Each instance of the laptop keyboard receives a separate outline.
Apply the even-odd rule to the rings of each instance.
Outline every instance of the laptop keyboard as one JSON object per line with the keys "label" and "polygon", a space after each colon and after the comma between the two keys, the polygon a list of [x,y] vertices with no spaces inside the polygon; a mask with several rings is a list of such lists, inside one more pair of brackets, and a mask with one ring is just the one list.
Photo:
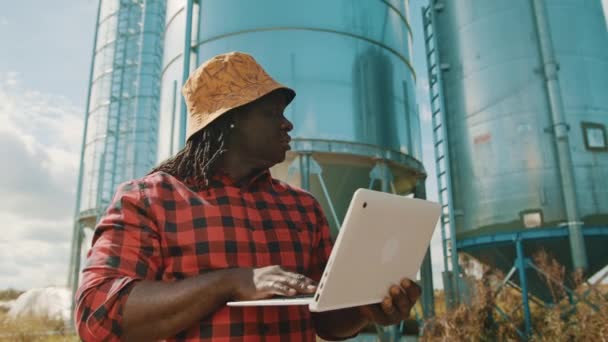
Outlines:
{"label": "laptop keyboard", "polygon": [[300,295],[288,296],[280,296],[278,295],[271,298],[275,299],[297,299],[308,298],[312,298],[315,296],[312,294],[298,294]]}

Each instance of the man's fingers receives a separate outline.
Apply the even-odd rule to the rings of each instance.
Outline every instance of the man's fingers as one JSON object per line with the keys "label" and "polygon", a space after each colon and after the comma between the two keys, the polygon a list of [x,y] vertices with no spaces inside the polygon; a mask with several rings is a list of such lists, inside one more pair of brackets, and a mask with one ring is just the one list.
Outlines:
{"label": "man's fingers", "polygon": [[390,319],[390,315],[386,313],[385,305],[385,301],[388,297],[383,299],[381,303],[366,306],[367,311],[368,319],[371,319],[372,322],[383,325],[387,325],[391,323]]}
{"label": "man's fingers", "polygon": [[283,275],[273,275],[268,277],[268,281],[275,283],[281,284],[281,286],[286,288],[290,291],[285,295],[294,295],[298,293],[311,293],[317,289],[313,287],[311,292],[307,285],[303,284],[299,282],[293,278]]}
{"label": "man's fingers", "polygon": [[298,282],[305,283],[306,285],[310,284],[314,284],[315,282],[311,279],[301,274],[296,273],[287,271],[286,271],[284,273],[291,278],[297,280]]}
{"label": "man's fingers", "polygon": [[299,291],[307,293],[315,292],[316,288],[315,282],[311,279],[303,275],[287,271],[283,273],[287,277],[287,282],[294,288],[295,288]]}
{"label": "man's fingers", "polygon": [[389,288],[388,295],[383,298],[379,305],[370,305],[368,309],[368,315],[373,315],[372,321],[384,325],[391,324],[395,324],[404,319],[408,318],[412,308],[421,293],[421,289],[417,284],[406,278],[402,279],[398,286],[396,283]]}
{"label": "man's fingers", "polygon": [[397,307],[401,315],[407,317],[411,308],[411,303],[406,292],[399,286],[393,285],[389,290],[393,301],[393,305]]}
{"label": "man's fingers", "polygon": [[387,296],[382,300],[381,305],[383,312],[387,315],[391,315],[395,313],[396,309],[393,304],[392,298],[388,296]]}
{"label": "man's fingers", "polygon": [[296,280],[298,279],[290,278],[285,278],[286,283],[291,287],[299,292],[303,292],[308,293],[313,291],[316,290],[316,287],[312,285]]}
{"label": "man's fingers", "polygon": [[408,297],[411,304],[412,305],[414,305],[416,301],[417,301],[421,294],[421,289],[419,285],[412,281],[406,278],[405,278],[401,280],[401,286],[404,290]]}
{"label": "man's fingers", "polygon": [[283,282],[279,280],[270,280],[264,283],[263,289],[268,292],[273,294],[280,295],[289,296],[294,295],[298,292],[296,290],[288,286]]}
{"label": "man's fingers", "polygon": [[262,292],[266,295],[276,294],[277,295],[291,296],[300,293],[305,293],[307,294],[314,293],[316,287],[313,280],[303,275],[286,271],[277,265],[273,265],[260,268],[254,270],[253,279],[258,292]]}

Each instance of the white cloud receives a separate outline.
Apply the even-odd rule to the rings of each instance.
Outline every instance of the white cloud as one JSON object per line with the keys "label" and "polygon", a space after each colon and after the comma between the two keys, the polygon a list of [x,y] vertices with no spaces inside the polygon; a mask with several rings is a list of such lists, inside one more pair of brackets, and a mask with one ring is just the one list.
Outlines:
{"label": "white cloud", "polygon": [[66,97],[42,93],[22,87],[18,73],[0,74],[0,146],[0,159],[7,164],[0,171],[0,187],[4,195],[0,198],[0,219],[4,223],[3,235],[0,239],[0,288],[13,287],[21,289],[50,285],[60,285],[66,282],[73,217],[75,206],[75,196],[82,129],[82,109],[75,107]]}
{"label": "white cloud", "polygon": [[66,261],[69,254],[69,242],[63,242],[59,244],[32,240],[22,240],[17,242],[0,242],[0,260],[1,281],[2,287],[8,287],[21,289],[25,289],[50,285],[66,285],[67,267]]}
{"label": "white cloud", "polygon": [[7,26],[9,23],[8,19],[4,16],[0,16],[0,26]]}
{"label": "white cloud", "polygon": [[12,87],[13,87],[17,86],[19,74],[16,72],[8,72],[6,75],[6,82],[7,86]]}

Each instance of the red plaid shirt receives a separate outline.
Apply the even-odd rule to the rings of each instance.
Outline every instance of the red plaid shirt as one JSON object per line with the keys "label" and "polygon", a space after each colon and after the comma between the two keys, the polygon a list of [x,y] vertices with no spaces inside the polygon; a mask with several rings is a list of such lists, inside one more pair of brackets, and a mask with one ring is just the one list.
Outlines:
{"label": "red plaid shirt", "polygon": [[[216,270],[235,267],[260,267],[275,265],[319,280],[332,247],[328,224],[320,206],[312,195],[272,178],[268,171],[263,171],[240,187],[224,175],[213,177],[208,188],[200,189],[190,183],[184,183],[165,173],[159,172],[120,185],[111,204],[97,225],[80,286],[76,295],[77,306],[75,316],[80,337],[87,341],[119,340],[121,334],[122,312],[130,290],[136,282],[143,279],[170,282]],[[307,306],[257,307],[240,308],[223,306],[211,315],[173,337],[170,341],[248,340],[315,341],[315,332]]]}

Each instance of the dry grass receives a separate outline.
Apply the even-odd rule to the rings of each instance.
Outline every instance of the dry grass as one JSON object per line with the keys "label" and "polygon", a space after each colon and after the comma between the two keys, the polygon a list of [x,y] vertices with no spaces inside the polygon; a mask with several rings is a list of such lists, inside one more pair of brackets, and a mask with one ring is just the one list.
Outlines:
{"label": "dry grass", "polygon": [[[0,312],[0,341],[22,342],[39,341],[51,342],[68,341],[80,341],[75,335],[68,333],[63,321],[54,319],[33,317],[24,317],[14,320],[9,317],[6,312]],[[8,290],[0,291],[0,301],[6,301],[15,299],[23,292],[10,289]]]}
{"label": "dry grass", "polygon": [[19,297],[23,292],[24,291],[21,291],[13,289],[9,289],[1,291],[0,292],[0,301],[6,301],[13,300]]}
{"label": "dry grass", "polygon": [[[590,287],[578,273],[566,279],[565,269],[546,253],[541,251],[534,256],[534,263],[548,275],[545,279],[549,291],[553,296],[557,304],[550,306],[539,305],[530,300],[530,306],[533,334],[530,341],[608,341],[608,286]],[[438,310],[445,308],[443,297],[443,293],[436,293],[437,316],[425,323],[423,341],[515,341],[522,340],[515,329],[524,330],[523,310],[518,308],[522,302],[521,294],[513,288],[504,288],[497,294],[493,285],[501,276],[487,272],[485,276],[474,284],[476,296],[470,305],[462,305],[450,311]],[[574,307],[570,304],[566,296],[565,282],[575,293],[574,297],[583,298],[597,307],[597,311],[585,302],[579,301]],[[511,316],[510,320],[504,319],[496,310],[496,305]]]}
{"label": "dry grass", "polygon": [[80,341],[76,336],[67,332],[63,321],[45,318],[25,317],[14,320],[10,318],[4,313],[0,313],[0,341],[12,341],[19,342],[42,341],[48,342],[71,341]]}
{"label": "dry grass", "polygon": [[[538,252],[533,259],[535,264],[550,276],[545,277],[548,289],[557,304],[549,307],[530,302],[533,332],[532,341],[552,342],[557,341],[608,341],[608,286],[602,285],[592,288],[577,273],[567,279],[564,268],[545,252]],[[517,290],[507,287],[496,293],[496,286],[501,280],[502,275],[495,272],[486,272],[486,276],[475,283],[475,297],[470,305],[462,305],[453,310],[445,311],[445,297],[443,291],[435,291],[436,317],[425,322],[422,341],[520,341],[517,329],[523,330],[524,325],[523,310],[519,309],[522,299],[521,295]],[[0,312],[0,341],[79,341],[76,336],[68,332],[62,321],[42,318],[21,318],[15,321],[8,318],[6,313]],[[575,291],[575,297],[584,298],[600,310],[594,310],[587,303],[580,301],[573,307],[565,296],[565,283]],[[0,300],[14,300],[21,292],[13,290],[0,291]],[[510,320],[503,319],[496,311],[497,306],[510,315]],[[416,309],[417,313],[422,313],[421,306],[417,304]]]}

